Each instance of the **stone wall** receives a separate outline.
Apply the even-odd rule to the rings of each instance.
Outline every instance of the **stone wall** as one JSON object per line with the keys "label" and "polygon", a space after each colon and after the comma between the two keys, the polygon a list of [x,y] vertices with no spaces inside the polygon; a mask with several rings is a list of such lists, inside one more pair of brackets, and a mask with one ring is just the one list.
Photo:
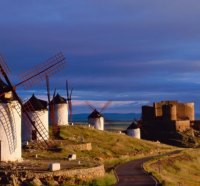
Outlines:
{"label": "stone wall", "polygon": [[189,120],[186,120],[182,121],[176,121],[175,123],[176,131],[184,132],[185,131],[189,129],[190,129],[190,121]]}
{"label": "stone wall", "polygon": [[155,118],[154,107],[150,106],[142,106],[142,119],[145,121],[150,121],[154,119]]}
{"label": "stone wall", "polygon": [[105,176],[105,172],[104,165],[102,165],[95,167],[91,168],[87,168],[71,170],[62,170],[53,172],[47,171],[36,172],[26,171],[0,171],[0,177],[1,177],[0,181],[0,185],[20,186],[25,185],[35,185],[39,186],[46,185],[74,185],[78,184],[82,182],[87,182],[94,179]]}
{"label": "stone wall", "polygon": [[74,178],[74,177],[78,179],[85,180],[90,180],[98,177],[102,177],[106,174],[105,173],[104,165],[100,165],[100,166],[89,168],[82,169],[70,170],[64,170],[52,172],[40,173],[28,173],[27,177],[31,178],[38,177],[36,178],[40,179],[48,177],[61,177]]}
{"label": "stone wall", "polygon": [[178,119],[182,120],[184,119],[188,119],[192,121],[196,120],[195,119],[194,114],[194,103],[179,103],[177,106],[177,113]]}
{"label": "stone wall", "polygon": [[90,143],[84,143],[84,144],[70,145],[68,146],[73,149],[78,150],[84,151],[84,150],[88,151],[92,150],[92,144]]}

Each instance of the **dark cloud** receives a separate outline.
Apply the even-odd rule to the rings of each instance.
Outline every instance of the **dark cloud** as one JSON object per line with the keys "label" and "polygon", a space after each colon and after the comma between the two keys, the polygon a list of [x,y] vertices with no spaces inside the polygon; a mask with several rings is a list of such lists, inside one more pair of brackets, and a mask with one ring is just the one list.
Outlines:
{"label": "dark cloud", "polygon": [[[18,2],[0,1],[0,10],[0,52],[6,56],[8,64],[12,71],[12,78],[16,84],[18,81],[18,74],[34,66],[59,51],[63,51],[67,59],[67,67],[58,74],[50,79],[52,90],[56,87],[64,94],[65,79],[68,79],[75,89],[74,96],[77,101],[86,100],[97,100],[102,101],[112,99],[116,101],[140,101],[140,103],[145,103],[163,99],[178,99],[184,101],[194,101],[199,106],[199,86],[198,73],[200,69],[200,54],[199,50],[200,46],[200,26],[199,21],[200,13],[199,8],[200,2],[197,0],[167,0],[169,1],[145,0],[136,1],[130,0],[114,0],[108,1],[86,0],[66,1],[62,0],[27,1],[22,1]],[[133,110],[132,106],[139,110],[140,105],[135,104],[125,105],[121,104],[116,110]],[[39,86],[34,87],[35,91],[42,96],[45,96],[44,83]],[[26,97],[29,95],[20,89],[19,92]],[[81,107],[77,105],[77,110]]]}

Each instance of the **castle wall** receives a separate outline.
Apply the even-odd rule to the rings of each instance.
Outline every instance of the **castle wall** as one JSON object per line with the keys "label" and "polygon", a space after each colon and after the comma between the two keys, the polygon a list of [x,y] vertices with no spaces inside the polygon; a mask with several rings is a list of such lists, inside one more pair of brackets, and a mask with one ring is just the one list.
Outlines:
{"label": "castle wall", "polygon": [[148,125],[153,126],[151,127],[156,127],[157,129],[171,131],[178,131],[182,132],[188,129],[190,129],[190,122],[195,120],[194,107],[194,103],[179,103],[176,101],[163,101],[159,102],[155,102],[153,106],[154,107],[148,106],[143,106],[142,109],[142,116],[143,124],[147,126]]}
{"label": "castle wall", "polygon": [[159,102],[155,102],[154,104],[155,114],[156,117],[162,117],[163,115],[163,106],[166,105],[176,105],[179,103],[176,101],[163,101]]}
{"label": "castle wall", "polygon": [[163,119],[166,120],[177,120],[177,108],[175,104],[174,105],[170,104],[166,105],[163,105],[162,108]]}
{"label": "castle wall", "polygon": [[162,115],[162,108],[163,104],[161,102],[157,102],[157,104],[155,101],[154,106],[155,117],[161,117]]}
{"label": "castle wall", "polygon": [[182,120],[184,119],[188,119],[192,121],[196,120],[195,119],[194,112],[194,103],[180,103],[176,106],[178,107],[177,111],[178,109],[177,115],[178,119]]}
{"label": "castle wall", "polygon": [[142,120],[146,121],[153,120],[155,118],[154,111],[154,107],[150,106],[142,106]]}
{"label": "castle wall", "polygon": [[189,129],[190,129],[190,120],[185,120],[183,121],[176,121],[175,124],[176,131],[184,132],[185,131]]}

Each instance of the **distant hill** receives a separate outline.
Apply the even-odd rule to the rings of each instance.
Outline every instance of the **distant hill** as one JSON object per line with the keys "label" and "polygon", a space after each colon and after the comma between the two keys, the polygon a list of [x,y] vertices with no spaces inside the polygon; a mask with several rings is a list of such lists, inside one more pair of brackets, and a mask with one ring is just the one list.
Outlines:
{"label": "distant hill", "polygon": [[[134,119],[139,119],[141,116],[141,114],[135,113],[128,113],[124,114],[114,113],[106,113],[104,114],[103,114],[106,120],[117,121],[132,121]],[[90,114],[83,113],[81,114],[73,114],[73,121],[76,122],[87,122],[88,116]]]}

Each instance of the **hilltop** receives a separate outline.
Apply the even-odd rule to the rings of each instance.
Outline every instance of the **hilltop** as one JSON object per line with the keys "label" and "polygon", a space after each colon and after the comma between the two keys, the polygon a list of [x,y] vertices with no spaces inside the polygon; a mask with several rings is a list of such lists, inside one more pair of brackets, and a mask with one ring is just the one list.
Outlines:
{"label": "hilltop", "polygon": [[[170,146],[161,144],[157,142],[153,142],[142,140],[132,138],[123,134],[113,133],[114,132],[100,131],[87,126],[75,125],[71,126],[61,127],[60,134],[60,140],[53,140],[62,150],[58,152],[52,152],[44,150],[24,150],[23,154],[23,158],[32,161],[36,161],[35,158],[36,154],[38,155],[38,159],[43,162],[47,160],[52,161],[61,162],[61,167],[64,162],[64,159],[70,154],[77,154],[77,160],[67,165],[68,169],[73,168],[79,168],[91,167],[103,164],[107,173],[104,179],[109,179],[111,184],[115,183],[115,178],[111,170],[118,164],[129,160],[160,153],[167,151],[173,150],[175,148]],[[87,144],[91,142],[92,150],[81,150],[75,145],[83,144]],[[84,183],[79,180],[78,181],[79,185]],[[73,181],[77,183],[77,180],[73,180]],[[101,181],[100,185],[104,185]],[[78,163],[80,160],[80,166]]]}

